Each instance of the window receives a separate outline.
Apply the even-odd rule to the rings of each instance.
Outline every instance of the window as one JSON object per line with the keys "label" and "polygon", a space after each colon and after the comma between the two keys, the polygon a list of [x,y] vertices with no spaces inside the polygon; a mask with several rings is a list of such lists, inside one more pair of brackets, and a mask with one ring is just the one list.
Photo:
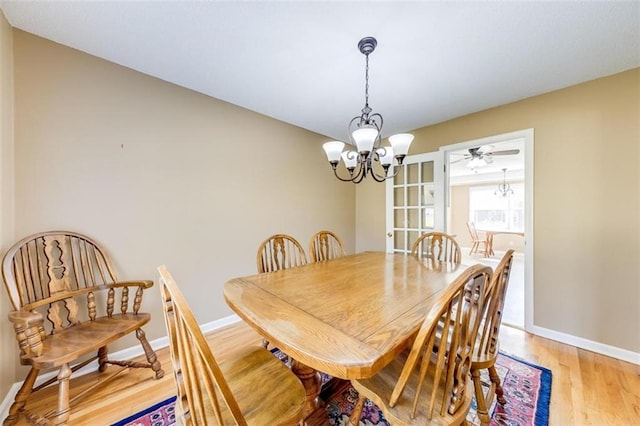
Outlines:
{"label": "window", "polygon": [[514,192],[511,196],[506,198],[495,195],[496,186],[477,186],[469,188],[469,220],[474,222],[477,229],[510,231],[519,232],[524,232],[524,183],[510,184]]}

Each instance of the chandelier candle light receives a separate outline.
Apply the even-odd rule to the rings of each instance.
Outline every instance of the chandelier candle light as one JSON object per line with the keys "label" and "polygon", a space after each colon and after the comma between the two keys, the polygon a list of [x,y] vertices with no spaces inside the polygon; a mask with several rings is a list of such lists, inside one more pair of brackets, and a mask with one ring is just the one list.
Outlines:
{"label": "chandelier candle light", "polygon": [[501,197],[506,198],[512,195],[513,195],[514,191],[511,187],[506,181],[506,168],[502,168],[503,174],[503,183],[498,185],[498,188],[494,191],[494,195]]}
{"label": "chandelier candle light", "polygon": [[[349,150],[342,152],[346,143],[339,141],[333,141],[323,144],[327,157],[336,177],[342,181],[359,183],[370,174],[376,182],[381,182],[396,175],[400,169],[414,136],[410,134],[397,134],[389,137],[390,146],[382,146],[381,132],[383,125],[383,117],[378,113],[373,113],[369,105],[369,56],[375,49],[378,41],[373,37],[365,37],[358,42],[358,50],[366,57],[365,84],[365,104],[360,115],[353,118],[348,125],[349,142],[356,147],[357,151]],[[338,175],[337,168],[341,158],[349,174],[348,179]],[[395,159],[398,166],[393,174],[388,173],[389,169]],[[376,162],[382,170],[377,172],[374,168]]]}

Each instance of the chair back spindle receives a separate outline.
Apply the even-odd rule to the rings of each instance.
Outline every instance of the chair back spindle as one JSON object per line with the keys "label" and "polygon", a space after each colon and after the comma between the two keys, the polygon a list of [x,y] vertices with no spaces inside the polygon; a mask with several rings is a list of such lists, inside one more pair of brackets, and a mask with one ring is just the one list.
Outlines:
{"label": "chair back spindle", "polygon": [[478,240],[479,238],[479,236],[476,228],[474,222],[469,221],[469,222],[465,223],[467,224],[467,227],[473,240]]}
{"label": "chair back spindle", "polygon": [[489,355],[496,355],[498,349],[497,345],[502,318],[502,314],[510,275],[512,266],[514,250],[510,248],[505,254],[496,268],[491,283],[488,288],[486,298],[484,319],[479,336],[479,340],[475,352],[483,358]]}
{"label": "chair back spindle", "polygon": [[337,235],[330,231],[318,231],[311,239],[309,246],[309,254],[311,262],[316,262],[328,260],[343,256],[346,254],[341,240]]}
{"label": "chair back spindle", "polygon": [[430,232],[422,235],[415,241],[412,247],[411,254],[421,258],[429,258],[440,261],[456,263],[457,264],[461,263],[461,251],[459,246],[453,237],[447,234],[439,232]]}
{"label": "chair back spindle", "polygon": [[294,238],[288,235],[282,234],[276,234],[263,241],[259,247],[257,255],[257,268],[259,273],[271,272],[303,265],[307,264],[307,259],[304,250],[298,241]]}

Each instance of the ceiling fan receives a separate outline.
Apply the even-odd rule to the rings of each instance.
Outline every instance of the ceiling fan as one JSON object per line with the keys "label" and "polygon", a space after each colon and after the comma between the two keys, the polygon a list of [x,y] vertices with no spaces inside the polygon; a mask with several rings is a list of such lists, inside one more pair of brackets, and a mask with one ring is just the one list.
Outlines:
{"label": "ceiling fan", "polygon": [[462,155],[464,157],[451,161],[451,164],[465,160],[469,160],[466,166],[473,169],[482,167],[493,162],[493,157],[496,156],[517,155],[521,151],[518,149],[514,149],[493,151],[493,145],[482,145],[484,146],[469,148],[467,153],[453,153],[450,155]]}

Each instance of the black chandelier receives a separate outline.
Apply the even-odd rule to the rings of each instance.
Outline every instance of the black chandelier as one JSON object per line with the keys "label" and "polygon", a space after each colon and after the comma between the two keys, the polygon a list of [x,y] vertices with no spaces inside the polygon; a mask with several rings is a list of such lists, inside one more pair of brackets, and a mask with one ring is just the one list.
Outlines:
{"label": "black chandelier", "polygon": [[[360,114],[350,121],[348,127],[349,143],[357,149],[344,151],[345,142],[333,141],[323,144],[327,157],[336,177],[342,181],[359,183],[369,175],[377,182],[381,182],[398,174],[414,136],[410,134],[397,134],[389,137],[390,146],[382,146],[382,139],[381,132],[383,125],[383,117],[378,113],[373,113],[369,105],[369,56],[375,49],[378,41],[373,37],[365,37],[358,42],[358,50],[365,55],[365,104]],[[347,178],[339,176],[337,168],[341,158],[349,174]],[[393,163],[395,158],[397,167],[393,174],[389,174],[389,169]],[[378,172],[373,166],[378,163]]]}

